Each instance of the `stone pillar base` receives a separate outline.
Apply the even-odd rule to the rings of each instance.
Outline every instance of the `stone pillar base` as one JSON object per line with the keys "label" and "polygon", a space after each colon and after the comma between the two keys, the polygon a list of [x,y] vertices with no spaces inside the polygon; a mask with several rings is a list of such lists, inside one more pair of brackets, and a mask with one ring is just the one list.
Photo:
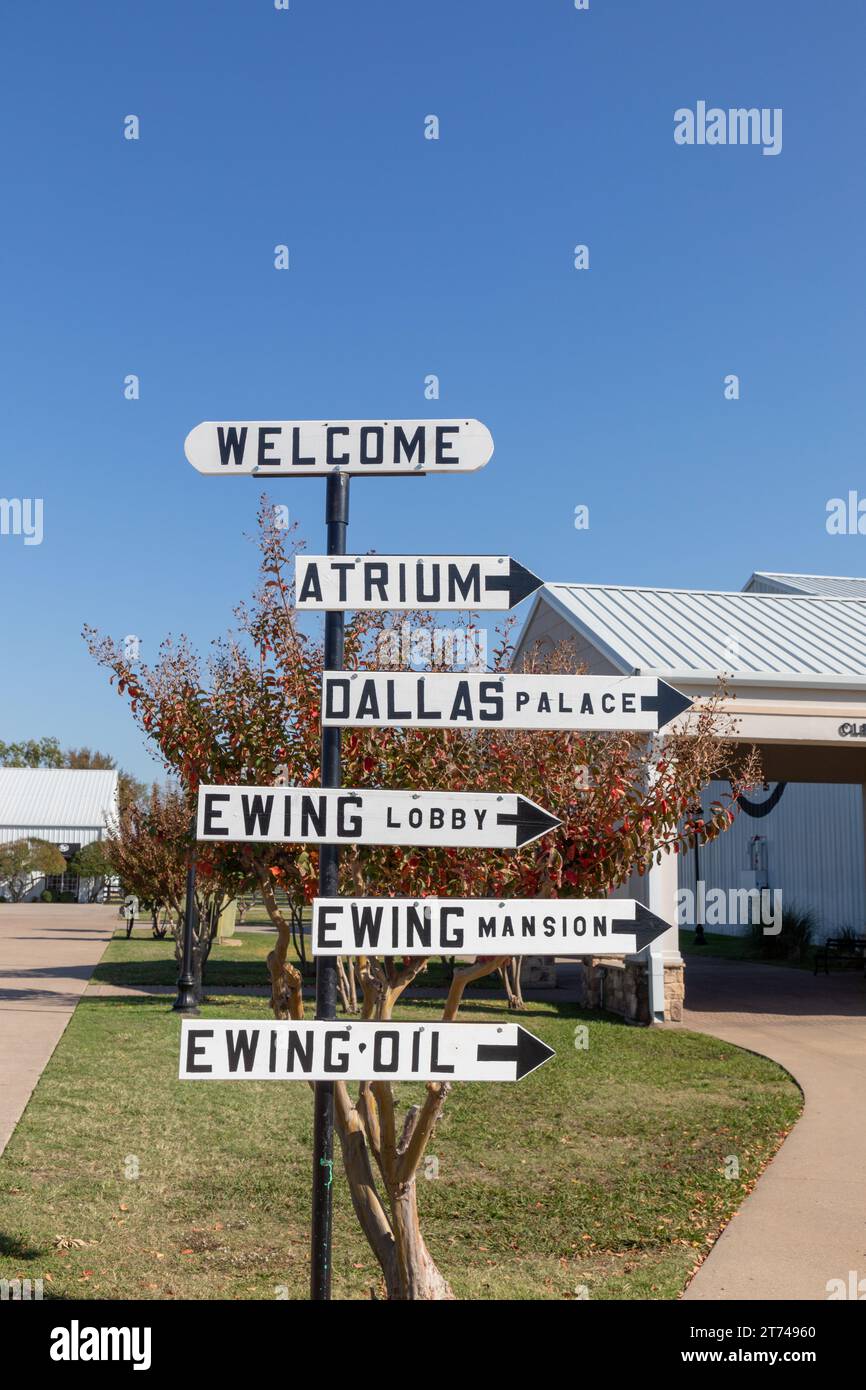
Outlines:
{"label": "stone pillar base", "polygon": [[521,973],[521,982],[523,987],[536,988],[555,988],[557,983],[557,975],[555,958],[546,956],[528,956],[523,958]]}
{"label": "stone pillar base", "polygon": [[664,994],[665,1000],[664,1015],[665,1021],[681,1023],[683,1016],[685,983],[684,979],[685,963],[681,962],[665,962],[664,971]]}
{"label": "stone pillar base", "polygon": [[[648,967],[644,961],[629,961],[619,957],[603,957],[591,956],[582,959],[583,971],[583,1006],[590,1009],[600,1009],[617,1014],[635,1023],[650,1024]],[[664,1021],[682,1022],[684,995],[684,964],[680,962],[665,962],[664,971],[665,998]]]}

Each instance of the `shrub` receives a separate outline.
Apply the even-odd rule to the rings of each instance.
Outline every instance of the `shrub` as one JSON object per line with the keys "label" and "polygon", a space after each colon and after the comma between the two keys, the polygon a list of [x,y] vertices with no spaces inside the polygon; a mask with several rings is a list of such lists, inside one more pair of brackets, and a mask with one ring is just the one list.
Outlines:
{"label": "shrub", "polygon": [[54,901],[54,894],[49,890],[44,890],[40,895],[40,900],[46,903],[50,903]]}
{"label": "shrub", "polygon": [[70,891],[64,891],[59,894],[58,901],[62,903],[72,903],[77,901],[76,895]]}
{"label": "shrub", "polygon": [[777,935],[767,935],[761,923],[753,923],[751,935],[758,955],[765,959],[782,959],[794,961],[804,961],[818,931],[818,923],[811,909],[800,907],[795,903],[790,903],[782,912],[781,932]]}

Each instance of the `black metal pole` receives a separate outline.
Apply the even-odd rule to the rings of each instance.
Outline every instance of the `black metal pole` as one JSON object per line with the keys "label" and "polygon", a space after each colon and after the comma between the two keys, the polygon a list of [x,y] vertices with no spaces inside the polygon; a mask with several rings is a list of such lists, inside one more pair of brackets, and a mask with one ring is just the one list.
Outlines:
{"label": "black metal pole", "polygon": [[[334,1082],[317,1082],[315,1086],[311,1239],[311,1301],[328,1301],[331,1296],[332,1195],[334,1120]],[[349,474],[337,472],[328,475],[326,497],[327,555],[346,554],[346,534],[348,522]],[[316,963],[316,1019],[336,1019],[337,981],[336,958],[319,956]],[[321,787],[338,787],[341,783],[341,732],[339,728],[323,728],[321,748]],[[337,670],[342,669],[344,657],[344,613],[328,611],[325,616],[324,669]],[[339,848],[335,845],[321,845],[319,852],[319,894],[323,897],[337,897],[339,890]]]}
{"label": "black metal pole", "polygon": [[178,993],[173,1007],[175,1011],[191,1016],[198,1016],[199,1011],[195,995],[195,980],[193,970],[193,944],[196,910],[195,892],[196,880],[196,819],[193,815],[192,826],[192,842],[187,871],[181,972],[178,981]]}

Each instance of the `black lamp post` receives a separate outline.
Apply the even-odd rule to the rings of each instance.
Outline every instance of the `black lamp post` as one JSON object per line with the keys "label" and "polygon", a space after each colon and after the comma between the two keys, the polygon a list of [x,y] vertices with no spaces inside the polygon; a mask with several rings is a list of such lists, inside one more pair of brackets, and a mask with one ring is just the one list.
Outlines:
{"label": "black lamp post", "polygon": [[194,1017],[200,1015],[195,995],[195,980],[193,970],[193,955],[196,914],[195,890],[196,882],[196,821],[193,815],[192,830],[192,839],[187,872],[181,971],[178,980],[178,991],[173,1010],[187,1016]]}

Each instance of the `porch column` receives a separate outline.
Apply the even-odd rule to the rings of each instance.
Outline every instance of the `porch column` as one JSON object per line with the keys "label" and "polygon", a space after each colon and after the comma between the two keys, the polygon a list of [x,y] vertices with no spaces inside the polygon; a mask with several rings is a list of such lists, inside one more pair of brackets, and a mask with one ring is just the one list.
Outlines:
{"label": "porch column", "polygon": [[647,908],[670,925],[669,929],[654,941],[648,951],[649,999],[650,1014],[653,1021],[681,1021],[682,1015],[684,966],[679,947],[677,916],[678,869],[679,856],[673,853],[662,855],[661,863],[652,865],[647,874]]}

